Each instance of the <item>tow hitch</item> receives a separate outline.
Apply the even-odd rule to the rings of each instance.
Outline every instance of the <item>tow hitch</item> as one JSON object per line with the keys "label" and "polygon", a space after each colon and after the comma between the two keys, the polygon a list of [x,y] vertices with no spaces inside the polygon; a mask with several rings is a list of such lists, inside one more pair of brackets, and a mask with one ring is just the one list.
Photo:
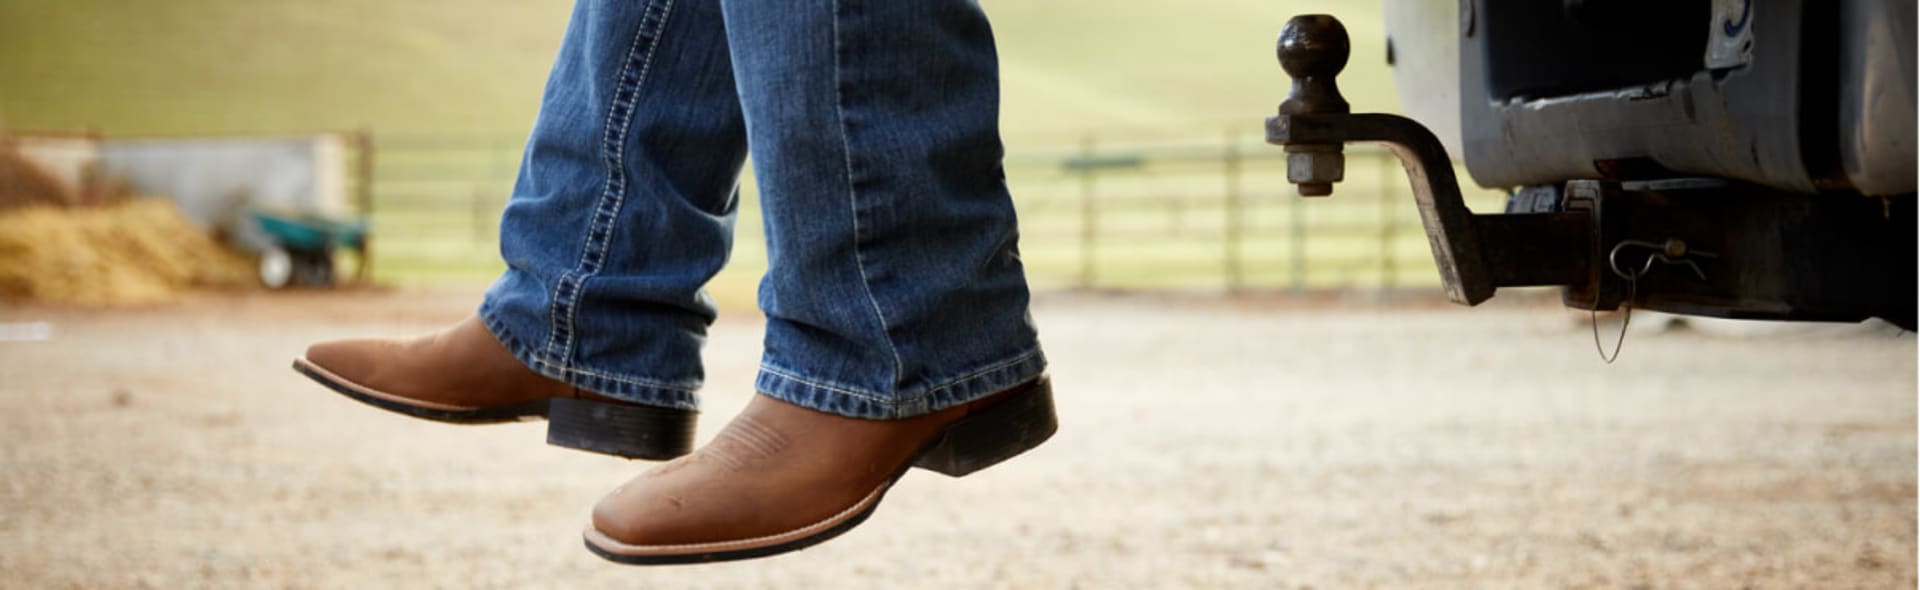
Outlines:
{"label": "tow hitch", "polygon": [[1302,196],[1328,196],[1344,172],[1343,144],[1351,142],[1377,142],[1388,146],[1405,167],[1428,240],[1449,299],[1457,303],[1474,306],[1491,298],[1498,287],[1576,285],[1588,282],[1594,250],[1591,215],[1583,211],[1476,215],[1463,202],[1452,164],[1441,143],[1427,128],[1409,118],[1388,114],[1351,114],[1334,81],[1349,59],[1350,43],[1344,27],[1330,15],[1310,15],[1291,18],[1278,40],[1278,58],[1293,82],[1292,92],[1267,123],[1267,141],[1288,150],[1288,179],[1299,187]]}
{"label": "tow hitch", "polygon": [[1740,318],[1856,322],[1878,316],[1911,330],[1915,322],[1914,198],[1878,198],[1849,194],[1800,194],[1712,178],[1611,178],[1599,162],[1593,178],[1569,179],[1562,184],[1518,188],[1503,214],[1474,214],[1465,206],[1451,160],[1436,135],[1414,120],[1391,114],[1353,113],[1334,82],[1350,56],[1349,37],[1337,18],[1305,14],[1288,20],[1278,40],[1278,61],[1293,81],[1291,92],[1266,124],[1267,142],[1286,148],[1289,179],[1304,197],[1328,197],[1344,174],[1344,143],[1373,142],[1388,146],[1405,168],[1445,291],[1452,301],[1470,306],[1483,303],[1500,287],[1561,286],[1567,307],[1610,311],[1623,305],[1688,314]]}

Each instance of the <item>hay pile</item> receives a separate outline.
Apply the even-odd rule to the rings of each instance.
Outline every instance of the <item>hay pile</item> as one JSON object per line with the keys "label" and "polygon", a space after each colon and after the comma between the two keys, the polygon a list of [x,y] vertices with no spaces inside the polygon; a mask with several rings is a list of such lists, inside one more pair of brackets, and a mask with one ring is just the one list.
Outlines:
{"label": "hay pile", "polygon": [[35,204],[62,204],[74,202],[77,197],[52,176],[41,170],[19,154],[16,148],[8,143],[4,135],[0,135],[0,209]]}
{"label": "hay pile", "polygon": [[143,197],[100,206],[66,208],[52,205],[0,208],[0,299],[30,299],[93,306],[141,305],[168,301],[198,287],[247,287],[257,284],[251,261],[216,242],[208,233],[182,216],[169,200]]}

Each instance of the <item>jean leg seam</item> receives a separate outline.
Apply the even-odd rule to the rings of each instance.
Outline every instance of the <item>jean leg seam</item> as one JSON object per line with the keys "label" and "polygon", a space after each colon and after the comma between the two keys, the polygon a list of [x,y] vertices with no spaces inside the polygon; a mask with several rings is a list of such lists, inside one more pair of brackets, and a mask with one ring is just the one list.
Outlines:
{"label": "jean leg seam", "polygon": [[888,382],[890,387],[897,387],[904,375],[904,364],[897,345],[893,340],[888,321],[873,291],[860,246],[865,240],[863,228],[860,222],[859,193],[856,187],[851,142],[845,114],[844,80],[842,70],[841,0],[832,0],[832,28],[834,60],[835,115],[838,119],[850,216],[853,226],[854,242],[851,247],[863,290],[878,322],[883,339],[893,362],[893,373]]}
{"label": "jean leg seam", "polygon": [[[530,368],[540,375],[563,382],[575,383],[574,376],[583,376],[612,383],[665,392],[683,393],[692,396],[697,394],[698,386],[690,386],[630,376],[613,374],[576,367],[559,366],[540,358],[537,350],[531,350],[512,333],[503,322],[498,321],[492,308],[483,305],[479,313],[482,321],[489,333],[505,347],[517,359],[522,358],[522,351],[530,361]],[[595,391],[601,394],[610,393],[605,391]]]}
{"label": "jean leg seam", "polygon": [[914,396],[903,398],[895,398],[856,391],[843,384],[800,376],[797,372],[776,367],[764,362],[759,366],[762,371],[813,387],[884,405],[895,406],[913,403],[936,395],[940,392],[956,385],[970,381],[991,373],[1029,362],[1041,353],[1041,348],[1035,347],[1009,358],[949,379],[945,379],[942,384],[930,387]]}
{"label": "jean leg seam", "polygon": [[560,369],[570,374],[581,375],[616,382],[691,393],[698,391],[696,387],[686,386],[628,376],[617,375],[608,373],[574,367]]}
{"label": "jean leg seam", "polygon": [[876,402],[890,402],[891,398],[856,391],[845,385],[833,382],[809,378],[798,375],[796,371],[785,370],[763,362],[759,368],[765,372],[810,386],[864,400]]}
{"label": "jean leg seam", "polygon": [[[672,9],[673,0],[648,3],[625,58],[603,125],[603,159],[607,165],[608,177],[586,232],[587,241],[574,268],[562,274],[556,285],[549,307],[552,320],[543,354],[554,359],[545,361],[563,371],[573,370],[571,358],[577,339],[574,332],[579,304],[590,279],[597,275],[605,259],[617,221],[617,216],[629,188],[625,165],[625,146],[636,110],[640,88],[645,82]],[[565,337],[556,350],[555,336],[564,332]],[[618,131],[614,130],[616,113],[620,113]],[[643,40],[647,41],[644,53],[641,47]],[[637,57],[639,69],[633,72]]]}

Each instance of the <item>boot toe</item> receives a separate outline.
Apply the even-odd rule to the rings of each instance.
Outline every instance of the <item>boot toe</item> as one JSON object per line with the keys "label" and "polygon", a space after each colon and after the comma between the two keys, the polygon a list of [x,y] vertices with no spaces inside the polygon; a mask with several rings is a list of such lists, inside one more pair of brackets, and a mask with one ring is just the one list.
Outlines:
{"label": "boot toe", "polygon": [[306,362],[343,378],[357,382],[365,379],[373,370],[375,356],[374,349],[379,348],[379,342],[368,340],[338,340],[317,343],[308,347],[303,357]]}
{"label": "boot toe", "polygon": [[591,522],[593,528],[610,539],[631,546],[675,545],[726,539],[734,519],[726,516],[716,519],[709,512],[718,505],[730,505],[723,493],[716,494],[717,490],[708,490],[705,498],[691,497],[700,492],[681,477],[686,473],[678,473],[692,464],[695,456],[689,455],[660,464],[611,491],[594,506]]}
{"label": "boot toe", "polygon": [[607,537],[622,544],[638,546],[668,544],[667,537],[657,525],[671,515],[662,512],[672,508],[670,503],[655,501],[654,495],[637,489],[633,482],[613,490],[595,505],[592,515],[592,527]]}
{"label": "boot toe", "polygon": [[591,524],[593,529],[617,541],[632,544],[636,535],[634,530],[626,524],[630,521],[626,516],[626,512],[619,497],[624,490],[623,486],[614,490],[597,502],[592,511]]}

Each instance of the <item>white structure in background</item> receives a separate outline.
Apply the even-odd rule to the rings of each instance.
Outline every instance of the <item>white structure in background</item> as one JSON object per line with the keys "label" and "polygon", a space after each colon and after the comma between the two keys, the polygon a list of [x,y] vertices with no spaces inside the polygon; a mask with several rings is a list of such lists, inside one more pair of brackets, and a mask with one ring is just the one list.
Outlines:
{"label": "white structure in background", "polygon": [[105,138],[87,135],[13,134],[4,137],[25,159],[62,184],[69,199],[87,195],[93,183],[100,180],[125,182],[136,194],[171,198],[189,220],[226,234],[235,245],[257,253],[270,251],[274,244],[246,214],[255,210],[293,217],[314,215],[331,218],[350,217],[348,137],[339,135],[136,138]]}
{"label": "white structure in background", "polygon": [[229,227],[250,209],[338,217],[349,215],[347,147],[344,137],[329,134],[312,136],[124,139],[111,139],[101,142],[100,171],[108,177],[126,180],[138,194],[167,196],[174,199],[187,217],[210,227]]}
{"label": "white structure in background", "polygon": [[[349,137],[335,134],[269,137],[198,137],[110,139],[90,135],[0,134],[0,146],[17,153],[56,186],[44,187],[53,199],[77,206],[96,202],[104,183],[124,183],[134,194],[169,198],[187,219],[223,234],[230,243],[259,256],[262,283],[275,288],[290,284],[323,285],[333,284],[332,245],[302,250],[285,235],[270,235],[253,213],[269,214],[285,227],[313,228],[301,219],[345,220],[351,215],[348,153]],[[362,248],[365,239],[356,233],[355,248]],[[324,221],[310,220],[319,227],[333,227]],[[361,249],[362,279],[367,267]]]}

